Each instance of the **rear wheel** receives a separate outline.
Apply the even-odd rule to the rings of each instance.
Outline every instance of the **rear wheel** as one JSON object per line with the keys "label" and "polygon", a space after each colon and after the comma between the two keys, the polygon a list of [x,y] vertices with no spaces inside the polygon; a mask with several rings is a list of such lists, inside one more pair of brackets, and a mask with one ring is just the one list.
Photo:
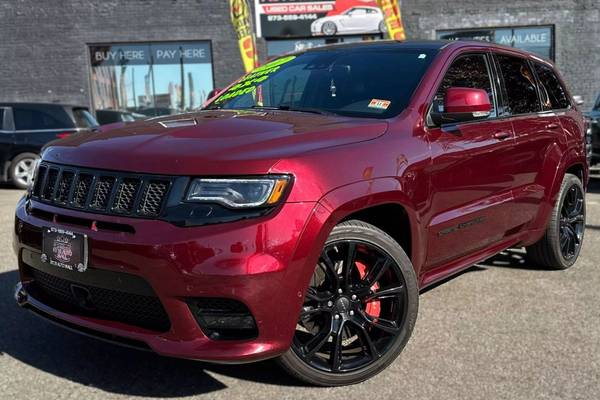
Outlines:
{"label": "rear wheel", "polygon": [[412,264],[398,243],[384,232],[373,226],[360,221],[347,221],[335,227],[325,245],[307,291],[291,348],[280,360],[285,369],[294,376],[308,383],[323,386],[336,386],[357,383],[367,379],[384,369],[397,357],[409,339],[415,323],[418,307],[418,293],[416,279]]}
{"label": "rear wheel", "polygon": [[40,157],[36,154],[32,153],[24,153],[17,156],[13,159],[9,168],[9,178],[16,187],[22,189],[26,189],[32,180],[36,161]]}
{"label": "rear wheel", "polygon": [[566,174],[563,180],[557,201],[545,233],[541,240],[531,246],[527,247],[527,256],[535,264],[552,269],[566,269],[573,265],[576,261],[580,252],[583,241],[585,226],[585,192],[581,181],[576,175]]}

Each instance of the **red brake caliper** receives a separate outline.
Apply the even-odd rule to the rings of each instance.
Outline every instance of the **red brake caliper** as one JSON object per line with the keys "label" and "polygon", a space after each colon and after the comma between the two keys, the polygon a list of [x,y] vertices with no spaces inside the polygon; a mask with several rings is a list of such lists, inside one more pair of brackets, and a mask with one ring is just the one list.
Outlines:
{"label": "red brake caliper", "polygon": [[[365,309],[366,313],[373,317],[379,317],[381,310],[380,300],[373,300],[365,303]],[[356,261],[355,264],[362,279],[365,277],[367,272],[367,266],[360,262]],[[371,290],[376,291],[379,287],[378,283],[376,282],[371,286]]]}

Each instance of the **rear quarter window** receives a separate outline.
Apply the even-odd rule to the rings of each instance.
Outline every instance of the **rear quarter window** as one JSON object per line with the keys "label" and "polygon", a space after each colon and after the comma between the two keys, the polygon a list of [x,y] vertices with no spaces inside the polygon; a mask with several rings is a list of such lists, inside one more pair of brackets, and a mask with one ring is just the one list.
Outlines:
{"label": "rear quarter window", "polygon": [[62,129],[72,129],[74,126],[66,112],[60,107],[51,107],[42,109],[38,109],[25,107],[14,107],[13,112],[15,127],[16,130],[39,130]]}
{"label": "rear quarter window", "polygon": [[77,128],[94,128],[98,126],[98,123],[91,113],[86,109],[80,108],[73,109],[73,114]]}
{"label": "rear quarter window", "polygon": [[534,67],[539,79],[541,85],[540,89],[542,101],[542,105],[545,110],[569,108],[571,105],[566,91],[552,68],[546,65],[538,63],[534,63]]}

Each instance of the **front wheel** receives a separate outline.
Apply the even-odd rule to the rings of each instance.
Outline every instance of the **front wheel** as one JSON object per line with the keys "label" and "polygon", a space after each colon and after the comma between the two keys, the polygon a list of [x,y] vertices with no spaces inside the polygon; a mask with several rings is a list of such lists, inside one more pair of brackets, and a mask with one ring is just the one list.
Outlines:
{"label": "front wheel", "polygon": [[321,30],[324,35],[328,36],[332,36],[336,34],[337,32],[337,27],[335,23],[331,21],[327,21],[322,25],[322,29]]}
{"label": "front wheel", "polygon": [[416,276],[409,258],[397,242],[380,229],[361,221],[354,220],[341,223],[335,227],[327,240],[308,288],[295,333],[291,349],[278,360],[291,375],[308,383],[321,386],[336,386],[352,384],[366,380],[386,368],[400,353],[410,337],[416,320],[418,308],[418,293]]}
{"label": "front wheel", "polygon": [[586,212],[585,207],[585,192],[581,181],[576,175],[566,174],[563,180],[558,197],[545,233],[541,240],[526,248],[528,259],[535,264],[550,269],[566,269],[572,266],[576,261],[580,252],[584,236]]}

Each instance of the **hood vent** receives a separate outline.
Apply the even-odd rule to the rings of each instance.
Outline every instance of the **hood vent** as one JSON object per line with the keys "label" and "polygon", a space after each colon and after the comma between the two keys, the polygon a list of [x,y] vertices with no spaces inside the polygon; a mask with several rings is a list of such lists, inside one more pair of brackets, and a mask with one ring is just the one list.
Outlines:
{"label": "hood vent", "polygon": [[166,128],[178,128],[191,126],[195,126],[197,123],[195,119],[189,118],[191,119],[181,119],[164,121],[160,121],[159,124]]}

